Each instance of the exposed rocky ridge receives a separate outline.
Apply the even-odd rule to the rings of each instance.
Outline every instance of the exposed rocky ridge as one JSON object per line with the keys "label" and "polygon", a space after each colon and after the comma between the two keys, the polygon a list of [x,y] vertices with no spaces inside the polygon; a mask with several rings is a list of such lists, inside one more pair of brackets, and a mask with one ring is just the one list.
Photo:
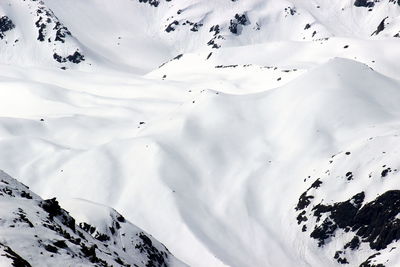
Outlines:
{"label": "exposed rocky ridge", "polygon": [[[4,20],[0,22],[0,39],[4,39],[2,44],[8,47],[12,54],[19,52],[22,45],[32,43],[34,38],[37,42],[34,54],[39,53],[45,62],[57,65],[64,68],[76,68],[85,61],[85,67],[89,68],[93,61],[93,55],[113,61],[116,53],[127,53],[128,48],[135,46],[128,41],[138,35],[150,42],[158,42],[172,55],[190,52],[199,49],[207,49],[211,51],[218,48],[280,40],[315,41],[335,36],[347,36],[355,34],[362,38],[390,38],[397,37],[399,32],[398,21],[400,10],[399,2],[394,0],[368,1],[355,0],[352,5],[342,2],[334,6],[318,1],[313,5],[299,1],[285,2],[273,0],[265,2],[260,0],[246,1],[223,1],[219,2],[204,0],[169,1],[165,0],[122,0],[121,5],[126,8],[134,26],[130,32],[124,29],[120,32],[102,27],[102,34],[108,39],[113,39],[118,34],[117,41],[110,46],[106,44],[95,47],[84,38],[79,33],[77,37],[69,26],[75,29],[89,25],[91,29],[96,26],[96,20],[92,20],[92,15],[71,11],[80,23],[76,26],[63,16],[59,16],[60,10],[52,11],[59,1],[33,0],[19,0],[15,2],[8,0],[2,3],[6,6],[0,14]],[[30,21],[14,20],[12,10],[26,13]],[[110,25],[126,24],[125,19],[115,16],[106,18]],[[347,18],[355,16],[353,20],[357,22],[357,31],[344,31],[352,28],[354,23]],[[15,33],[4,40],[6,33],[15,28]],[[140,27],[146,19],[150,22],[150,27]],[[328,17],[336,17],[340,23],[332,23]],[[28,30],[33,32],[34,37],[22,33]],[[79,3],[72,8],[80,9]],[[140,54],[141,50],[130,52]],[[122,13],[117,8],[114,13]],[[160,61],[166,61],[165,57]]]}
{"label": "exposed rocky ridge", "polygon": [[[109,220],[110,224],[105,232],[100,232],[94,227],[86,223],[77,224],[75,220],[68,212],[61,208],[56,198],[44,200],[32,192],[25,186],[3,172],[0,172],[0,251],[0,262],[10,260],[10,266],[37,266],[45,264],[47,266],[57,266],[61,262],[70,266],[150,266],[159,267],[174,266],[179,263],[166,248],[149,235],[125,220],[123,216],[111,209],[103,207],[110,214],[111,218],[99,218],[100,222]],[[97,204],[91,203],[95,207]]]}
{"label": "exposed rocky ridge", "polygon": [[15,26],[13,22],[6,16],[4,16],[0,18],[0,39],[3,39],[5,36],[6,32],[7,32],[15,28]]}
{"label": "exposed rocky ridge", "polygon": [[[83,200],[65,201],[71,194],[115,207],[165,243],[174,254],[195,266],[339,266],[398,266],[399,211],[398,162],[400,102],[398,75],[400,63],[396,52],[399,44],[399,1],[300,1],[262,0],[236,1],[188,0],[177,1],[151,0],[72,0],[12,1],[0,2],[0,67],[1,71],[0,140],[0,165],[50,199],[42,200],[25,187],[15,194],[11,188],[3,188],[2,195],[10,197],[6,232],[25,227],[29,233],[24,242],[8,239],[0,240],[4,262],[35,265],[20,246],[36,244],[38,249],[30,254],[44,255],[41,261],[64,257],[80,260],[86,264],[129,264],[138,260],[144,265],[164,266],[174,259],[165,247],[132,225],[115,210]],[[30,231],[41,230],[36,238]],[[36,203],[34,213],[28,206]],[[22,198],[25,206],[16,204]],[[60,69],[77,68],[69,72]]]}
{"label": "exposed rocky ridge", "polygon": [[[85,61],[85,56],[82,51],[82,46],[67,27],[59,19],[50,8],[48,8],[43,0],[20,0],[16,1],[4,1],[3,4],[8,5],[2,13],[0,9],[0,16],[3,15],[0,19],[0,39],[3,39],[1,45],[8,49],[9,53],[16,54],[30,50],[26,47],[31,47],[33,54],[39,53],[43,61],[50,65],[60,65],[65,69]],[[17,15],[9,10],[16,10],[20,13]]]}
{"label": "exposed rocky ridge", "polygon": [[[364,267],[369,266],[386,266],[391,257],[383,258],[376,257],[384,252],[388,255],[395,255],[399,253],[397,248],[400,237],[400,192],[395,185],[399,177],[398,162],[393,156],[399,152],[395,144],[399,142],[398,133],[390,136],[372,137],[355,148],[333,155],[323,173],[307,177],[305,181],[318,177],[300,197],[296,207],[297,215],[297,222],[301,230],[317,241],[318,247],[323,250],[327,245],[331,249],[335,248],[335,252],[331,255],[334,260],[341,264]],[[357,187],[351,187],[352,183],[364,184],[367,192],[363,191],[358,192],[348,199],[341,199],[336,202],[332,201],[328,191],[334,191],[338,188],[344,187],[354,193]],[[362,153],[366,156],[364,162],[359,162],[358,156]],[[393,188],[386,190],[381,187],[382,183],[386,184],[385,188]],[[390,149],[386,144],[394,145]]]}

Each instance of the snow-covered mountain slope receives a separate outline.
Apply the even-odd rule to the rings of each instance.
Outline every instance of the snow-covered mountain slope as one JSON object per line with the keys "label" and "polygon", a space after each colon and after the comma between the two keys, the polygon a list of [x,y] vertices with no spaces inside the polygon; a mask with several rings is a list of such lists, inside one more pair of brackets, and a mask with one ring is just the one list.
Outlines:
{"label": "snow-covered mountain slope", "polygon": [[65,68],[76,68],[87,69],[93,64],[100,66],[123,66],[137,72],[149,71],[161,62],[180,54],[195,51],[199,49],[213,51],[221,47],[225,47],[258,44],[268,41],[317,41],[332,37],[370,38],[375,39],[400,37],[399,24],[400,6],[398,1],[391,0],[373,1],[324,1],[320,0],[304,1],[261,0],[243,1],[184,0],[178,1],[156,0],[118,0],[114,1],[100,0],[81,1],[77,0],[5,0],[0,3],[1,55],[0,62],[24,65],[53,65]]}
{"label": "snow-covered mountain slope", "polygon": [[66,211],[60,207],[56,199],[43,200],[22,184],[1,171],[0,192],[1,219],[0,236],[0,266],[59,266],[60,262],[66,266],[186,266],[173,257],[166,248],[152,237],[126,220],[123,216],[110,208],[96,204],[76,200],[74,201],[79,207],[79,214],[76,220]]}
{"label": "snow-covered mountain slope", "polygon": [[[400,6],[398,1],[357,1],[199,0],[115,0],[52,0],[34,1],[1,1],[0,93],[0,167],[29,186],[45,198],[57,197],[60,202],[94,239],[106,235],[111,238],[102,242],[119,252],[138,230],[128,223],[112,233],[118,214],[94,201],[112,207],[167,246],[176,257],[192,266],[377,266],[400,266],[398,235],[398,137],[400,129],[400,85],[399,22]],[[85,59],[78,63],[67,60],[77,50]],[[59,29],[66,34],[62,42],[57,39]],[[46,37],[45,41],[37,40],[41,31]],[[41,21],[48,23],[42,32]]]}
{"label": "snow-covered mountain slope", "polygon": [[[17,114],[20,118],[2,118],[1,165],[20,177],[46,197],[82,197],[116,207],[141,226],[161,240],[184,260],[195,266],[217,266],[223,264],[235,266],[274,266],[279,263],[289,266],[295,264],[317,266],[324,264],[335,266],[335,251],[341,251],[352,235],[335,234],[339,241],[318,248],[319,241],[309,237],[316,223],[311,210],[323,198],[323,206],[343,202],[360,192],[366,193],[365,204],[375,200],[378,194],[397,189],[396,172],[391,172],[393,179],[380,179],[384,164],[393,170],[398,168],[394,159],[398,126],[399,82],[382,75],[365,65],[350,60],[334,59],[301,75],[282,87],[255,94],[233,95],[216,90],[194,90],[187,83],[164,80],[142,80],[138,90],[134,84],[114,91],[104,82],[96,89],[99,95],[36,83],[9,78],[8,86],[15,90],[15,99],[8,93],[5,98],[15,104],[21,95],[30,100],[29,105],[12,106],[4,104],[2,113]],[[356,266],[376,252],[365,243],[361,251],[348,251],[345,259]],[[318,177],[323,183],[320,189],[304,194],[315,196],[315,202],[304,209],[296,210],[302,195]],[[342,161],[351,157],[351,165],[328,164],[333,154],[350,151],[352,156],[341,156]],[[82,88],[90,87],[91,79],[77,72],[71,72],[72,77],[78,77]],[[163,90],[156,91],[148,84],[158,84],[173,95],[163,96]],[[380,137],[385,147],[368,148]],[[298,218],[302,211],[309,220],[298,225]],[[347,172],[353,172],[354,181],[347,181]],[[140,92],[150,98],[133,97]],[[375,173],[373,180],[362,173]],[[68,86],[74,88],[73,82],[66,78]],[[52,79],[60,81],[55,71]],[[110,94],[119,94],[121,98],[113,98]],[[385,265],[396,266],[397,260]],[[149,92],[142,92],[140,88],[148,88]],[[326,170],[336,174],[326,175]],[[132,203],[141,203],[133,208]]]}
{"label": "snow-covered mountain slope", "polygon": [[61,63],[64,67],[85,62],[85,57],[82,53],[83,47],[75,37],[73,37],[70,31],[42,1],[19,1],[2,1],[0,8],[1,51],[0,62],[7,63],[29,65],[51,65],[55,66]]}

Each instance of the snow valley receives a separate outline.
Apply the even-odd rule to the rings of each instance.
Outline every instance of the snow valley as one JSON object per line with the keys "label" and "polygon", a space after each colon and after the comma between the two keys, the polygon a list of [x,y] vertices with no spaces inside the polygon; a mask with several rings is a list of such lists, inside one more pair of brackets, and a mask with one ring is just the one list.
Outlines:
{"label": "snow valley", "polygon": [[391,0],[373,1],[224,0],[1,0],[0,6],[0,167],[3,171],[0,184],[0,266],[56,266],[62,261],[68,266],[360,266],[400,266],[400,208],[400,2]]}

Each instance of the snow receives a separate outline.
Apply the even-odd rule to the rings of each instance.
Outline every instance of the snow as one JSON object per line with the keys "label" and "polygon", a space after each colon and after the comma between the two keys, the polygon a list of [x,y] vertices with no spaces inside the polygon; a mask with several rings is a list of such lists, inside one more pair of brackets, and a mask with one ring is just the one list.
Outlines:
{"label": "snow", "polygon": [[[44,198],[56,197],[77,221],[92,224],[102,233],[107,232],[117,211],[161,242],[179,259],[191,266],[339,266],[334,256],[352,236],[340,229],[325,247],[320,248],[310,234],[317,222],[312,217],[312,205],[308,209],[307,231],[303,233],[296,221],[299,197],[319,177],[323,183],[320,188],[313,190],[313,205],[343,202],[364,191],[366,204],[387,191],[398,189],[396,155],[400,122],[399,39],[392,36],[398,33],[400,5],[389,1],[378,1],[370,12],[366,7],[355,7],[352,1],[243,1],[208,1],[204,0],[160,1],[158,8],[135,0],[108,1],[104,0],[76,1],[47,0],[41,1],[3,1],[0,10],[12,19],[17,27],[7,33],[0,50],[0,151],[0,167],[29,186]],[[48,8],[72,33],[64,43],[53,40],[55,33],[48,28],[49,43],[38,42],[34,8],[38,5]],[[86,58],[80,64],[55,62],[53,58],[54,51],[71,52],[77,48]],[[376,251],[363,242],[360,250],[346,256],[353,266],[358,266]],[[394,243],[375,259],[389,267],[400,264],[397,250],[391,250]],[[249,22],[240,26],[240,35],[231,33],[228,27],[235,14],[246,14]],[[379,35],[371,36],[386,15],[388,24]],[[180,21],[175,30],[168,33],[164,29],[175,20]],[[384,180],[381,176],[384,164],[393,170]],[[207,43],[215,37],[220,49],[213,49]],[[215,35],[209,29],[218,23],[222,31]],[[187,21],[202,24],[196,32]],[[345,173],[353,172],[354,181],[345,180]],[[16,38],[21,39],[14,47],[9,43]],[[138,232],[132,224],[129,231]]]}
{"label": "snow", "polygon": [[[76,220],[67,212],[60,207],[55,199],[44,200],[32,192],[25,186],[1,171],[0,200],[1,213],[0,230],[0,246],[2,253],[0,257],[1,266],[55,266],[62,262],[69,266],[125,266],[130,265],[139,266],[160,265],[165,264],[169,266],[186,266],[171,255],[165,247],[153,238],[131,223],[113,209],[94,203],[79,201],[80,212]],[[81,219],[90,217],[91,220]],[[87,211],[84,205],[88,206]]]}

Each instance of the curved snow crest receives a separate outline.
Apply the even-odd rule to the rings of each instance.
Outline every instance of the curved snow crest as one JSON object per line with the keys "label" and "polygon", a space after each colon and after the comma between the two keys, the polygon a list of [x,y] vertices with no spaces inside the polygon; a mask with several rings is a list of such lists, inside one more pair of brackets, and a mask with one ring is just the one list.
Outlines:
{"label": "curved snow crest", "polygon": [[[60,207],[56,199],[44,200],[32,192],[25,186],[2,171],[0,171],[0,205],[1,209],[0,242],[0,263],[4,266],[58,266],[60,261],[69,266],[164,266],[187,266],[174,257],[170,253],[164,246],[146,233],[129,222],[114,210],[90,202],[90,212],[86,210],[91,217],[97,220],[95,226],[79,221],[79,227],[71,215]],[[109,211],[107,215],[101,211],[105,209]]]}
{"label": "curved snow crest", "polygon": [[[49,58],[55,65],[52,43],[63,44],[56,49],[86,47],[83,54],[104,68],[98,72],[27,69],[2,65],[0,119],[0,166],[23,179],[43,196],[82,197],[114,207],[165,244],[175,255],[194,266],[337,266],[339,260],[358,264],[371,255],[374,249],[363,243],[364,252],[345,250],[341,246],[353,236],[338,231],[327,240],[322,236],[310,238],[311,231],[321,226],[314,216],[311,203],[307,215],[309,221],[299,227],[296,207],[300,196],[310,187],[310,178],[325,178],[312,205],[322,204],[332,210],[331,206],[351,200],[354,195],[366,191],[365,203],[370,203],[396,188],[396,180],[375,176],[369,180],[357,166],[371,166],[371,172],[396,177],[397,160],[382,168],[396,153],[386,158],[378,157],[379,144],[359,141],[384,135],[385,152],[395,152],[396,137],[387,138],[388,132],[398,135],[399,129],[399,82],[378,73],[398,77],[399,60],[391,53],[381,53],[398,49],[397,31],[399,7],[396,1],[379,1],[370,6],[354,6],[355,2],[373,3],[369,1],[300,1],[208,1],[204,0],[162,1],[157,6],[137,1],[80,0],[49,0],[43,2],[74,36],[65,40],[49,43],[38,40],[39,29],[25,7],[34,6],[40,1],[3,1],[0,5],[14,23],[13,28],[6,18],[0,56],[8,63],[26,60],[35,65],[47,66]],[[87,240],[102,241],[98,248],[76,245],[75,249],[87,254],[89,260],[109,259],[106,245],[127,259],[141,250],[148,254],[140,260],[157,259],[170,253],[151,237],[142,235],[114,211],[88,202],[76,201],[70,204]],[[323,168],[332,155],[340,154],[341,159],[351,158],[342,152],[354,149],[356,156],[346,167]],[[33,224],[34,215],[23,210],[10,219],[30,228],[26,218]],[[388,254],[384,251],[369,262],[390,260],[389,265],[396,266],[396,249]],[[132,67],[144,73],[182,53],[169,63],[145,77],[131,76]],[[45,243],[46,256],[63,251],[52,243]],[[355,61],[342,59],[325,60],[335,56],[356,59],[375,67],[377,72]],[[27,36],[32,42],[15,42],[14,36]],[[3,252],[15,247],[0,242],[0,248]],[[45,37],[54,40],[58,33],[51,31]],[[335,173],[334,179],[322,175],[328,170]],[[356,36],[361,39],[334,38],[330,36]],[[26,47],[29,55],[17,54]],[[122,69],[129,73],[119,73],[114,69]],[[327,245],[318,247],[320,239]],[[192,56],[201,49],[200,57]],[[394,248],[396,241],[385,249]],[[368,153],[371,145],[375,153]],[[324,219],[333,217],[323,213]]]}
{"label": "curved snow crest", "polygon": [[[166,122],[170,129],[162,127],[163,136],[156,135],[160,128],[156,125],[148,127],[145,134],[157,138],[162,150],[159,176],[173,191],[183,220],[197,238],[224,263],[234,266],[275,266],[279,264],[290,266],[301,263],[305,265],[315,260],[315,256],[305,257],[295,244],[312,253],[313,244],[307,245],[307,236],[297,241],[291,236],[294,214],[286,211],[293,210],[295,203],[289,196],[298,195],[298,189],[303,187],[301,177],[306,177],[307,166],[317,167],[321,158],[327,158],[341,148],[358,140],[381,134],[392,128],[399,129],[400,101],[399,82],[377,73],[364,64],[355,61],[337,58],[313,69],[284,86],[258,94],[235,96],[205,90],[191,99],[173,116],[181,118]],[[272,257],[261,248],[269,247],[276,256]],[[321,258],[316,265],[333,260]],[[279,194],[283,194],[289,198],[280,199]]]}
{"label": "curved snow crest", "polygon": [[[295,79],[280,87],[255,94],[230,95],[219,91],[218,84],[208,87],[214,90],[192,89],[189,83],[158,81],[152,86],[142,80],[134,81],[149,90],[137,92],[133,86],[124,89],[100,87],[97,91],[81,82],[93,95],[60,88],[54,93],[49,85],[41,85],[40,96],[46,96],[44,101],[36,97],[39,108],[48,100],[71,103],[72,107],[64,106],[61,112],[45,113],[43,121],[39,119],[42,115],[29,116],[29,110],[21,109],[29,119],[2,119],[4,139],[0,143],[4,156],[0,158],[0,164],[32,184],[35,189],[48,196],[56,195],[63,198],[82,196],[96,202],[109,204],[122,212],[129,219],[164,243],[178,257],[193,266],[246,266],[307,265],[336,264],[330,252],[319,254],[317,243],[302,233],[297,224],[295,208],[299,197],[309,185],[302,181],[328,158],[358,141],[399,129],[399,82],[382,75],[355,61],[337,58],[301,74]],[[91,234],[102,238],[104,233],[118,244],[125,244],[118,231],[113,235],[107,227],[116,228],[117,216],[111,210],[100,208],[107,218],[104,222],[90,221],[91,203],[81,203],[89,213],[78,220],[95,228]],[[139,106],[135,94],[146,97]],[[27,99],[37,96],[34,89]],[[71,97],[64,97],[64,89]],[[175,104],[163,106],[166,102]]]}

